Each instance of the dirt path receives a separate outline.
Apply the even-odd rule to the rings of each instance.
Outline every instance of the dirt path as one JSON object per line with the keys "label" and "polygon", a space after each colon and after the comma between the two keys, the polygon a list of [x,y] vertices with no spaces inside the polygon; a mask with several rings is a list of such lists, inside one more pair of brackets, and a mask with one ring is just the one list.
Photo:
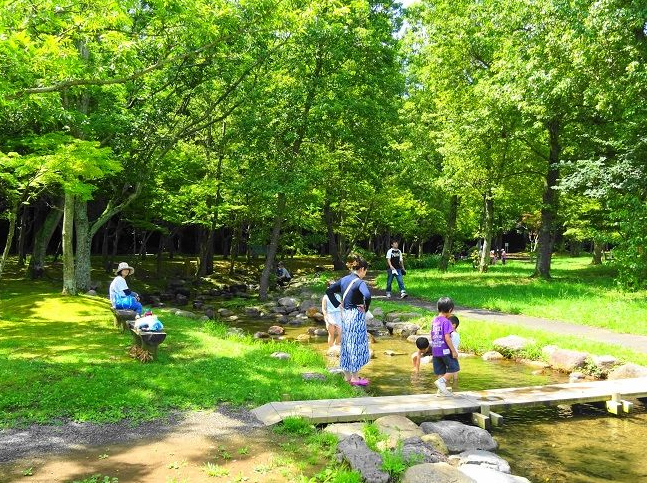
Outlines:
{"label": "dirt path", "polygon": [[[617,333],[606,329],[574,324],[566,322],[523,315],[515,315],[482,309],[462,307],[456,307],[456,313],[472,319],[481,320],[545,331],[565,335],[579,337],[598,342],[618,345],[647,355],[647,336]],[[392,302],[399,302],[436,312],[436,306],[434,302],[410,296],[405,299],[401,299],[396,296],[388,300]],[[371,272],[367,276],[367,280],[371,286],[371,292],[377,299],[386,299],[385,292],[382,288],[375,286],[375,273]]]}
{"label": "dirt path", "polygon": [[277,441],[282,439],[267,429],[248,411],[221,407],[214,411],[202,411],[174,415],[167,421],[158,420],[134,426],[125,421],[114,424],[68,423],[59,426],[49,425],[33,425],[25,429],[0,430],[0,483],[17,482],[67,482],[80,481],[93,475],[100,475],[118,479],[119,483],[130,482],[209,481],[208,469],[212,468],[220,476],[219,481],[275,482],[287,482],[285,456],[281,455]]}

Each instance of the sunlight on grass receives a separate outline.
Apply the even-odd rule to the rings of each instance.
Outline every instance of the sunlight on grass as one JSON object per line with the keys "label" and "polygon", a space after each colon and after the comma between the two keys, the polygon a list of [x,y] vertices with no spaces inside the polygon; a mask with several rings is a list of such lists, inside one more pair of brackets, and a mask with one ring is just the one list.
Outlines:
{"label": "sunlight on grass", "polygon": [[[411,295],[435,302],[440,296],[451,296],[459,306],[482,308],[515,314],[521,314],[605,328],[618,332],[647,335],[647,299],[644,292],[626,292],[619,290],[614,281],[615,269],[608,265],[592,266],[588,257],[555,257],[552,272],[553,279],[549,281],[530,278],[533,268],[529,262],[511,261],[505,266],[499,264],[491,267],[487,273],[481,274],[472,269],[471,264],[459,263],[444,274],[436,270],[410,270],[406,278],[407,290]],[[380,274],[376,282],[380,287],[385,284],[385,274]]]}
{"label": "sunlight on grass", "polygon": [[[293,400],[350,397],[354,391],[339,378],[330,376],[323,382],[305,382],[301,376],[302,372],[325,372],[324,358],[312,349],[290,342],[260,342],[248,337],[216,337],[203,329],[203,323],[159,312],[168,334],[167,339],[160,349],[158,362],[143,365],[127,356],[132,337],[114,328],[107,300],[94,297],[66,297],[52,293],[45,295],[23,295],[3,302],[0,325],[0,426],[49,421],[54,418],[70,418],[80,421],[114,421],[127,417],[135,420],[152,418],[167,414],[170,409],[208,409],[221,402],[256,406],[269,401],[280,400],[285,393]],[[291,360],[283,361],[269,357],[274,350],[291,353]]]}

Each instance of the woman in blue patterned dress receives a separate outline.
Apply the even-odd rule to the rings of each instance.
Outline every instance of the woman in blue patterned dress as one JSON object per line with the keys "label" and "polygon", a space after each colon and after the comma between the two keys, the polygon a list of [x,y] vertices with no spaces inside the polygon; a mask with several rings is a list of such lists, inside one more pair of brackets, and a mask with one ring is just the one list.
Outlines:
{"label": "woman in blue patterned dress", "polygon": [[357,255],[349,264],[351,273],[329,286],[326,293],[332,305],[336,307],[340,305],[339,300],[335,297],[335,293],[342,294],[342,328],[340,354],[340,366],[344,372],[346,380],[352,385],[364,386],[369,383],[368,379],[360,378],[358,373],[362,367],[368,363],[370,358],[367,329],[365,315],[370,305],[371,295],[366,283],[362,280],[367,273],[368,265],[366,261]]}

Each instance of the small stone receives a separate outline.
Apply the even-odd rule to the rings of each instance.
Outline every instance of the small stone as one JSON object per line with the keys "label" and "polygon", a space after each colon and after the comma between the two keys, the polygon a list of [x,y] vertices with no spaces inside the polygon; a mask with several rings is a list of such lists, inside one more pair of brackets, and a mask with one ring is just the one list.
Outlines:
{"label": "small stone", "polygon": [[392,356],[405,355],[405,354],[401,352],[397,352],[392,350],[385,350],[383,353],[388,356]]}
{"label": "small stone", "polygon": [[481,356],[482,360],[487,361],[499,360],[504,359],[504,357],[500,352],[494,351],[488,351]]}
{"label": "small stone", "polygon": [[302,378],[307,381],[314,381],[312,380],[324,381],[326,380],[326,376],[322,374],[318,373],[302,373]]}
{"label": "small stone", "polygon": [[256,339],[265,339],[270,338],[270,336],[269,334],[265,332],[260,331],[255,333],[254,333],[253,337]]}
{"label": "small stone", "polygon": [[276,335],[274,336],[282,335],[286,332],[285,331],[283,327],[276,325],[273,326],[269,327],[270,328],[266,331],[271,335]]}
{"label": "small stone", "polygon": [[96,296],[97,294],[96,290],[92,289],[91,289],[87,291],[86,295],[92,296]]}
{"label": "small stone", "polygon": [[271,355],[271,357],[283,360],[289,359],[291,357],[290,354],[283,352],[273,352]]}
{"label": "small stone", "polygon": [[222,317],[228,317],[234,315],[233,311],[230,310],[225,308],[221,308],[216,312]]}

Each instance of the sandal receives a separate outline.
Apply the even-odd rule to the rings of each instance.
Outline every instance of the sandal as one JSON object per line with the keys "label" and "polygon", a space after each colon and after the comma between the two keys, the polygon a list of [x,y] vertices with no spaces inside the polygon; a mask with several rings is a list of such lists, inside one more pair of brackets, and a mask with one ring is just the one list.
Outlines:
{"label": "sandal", "polygon": [[355,381],[350,380],[350,384],[354,386],[366,386],[369,384],[369,380],[360,378],[361,379],[359,379]]}

